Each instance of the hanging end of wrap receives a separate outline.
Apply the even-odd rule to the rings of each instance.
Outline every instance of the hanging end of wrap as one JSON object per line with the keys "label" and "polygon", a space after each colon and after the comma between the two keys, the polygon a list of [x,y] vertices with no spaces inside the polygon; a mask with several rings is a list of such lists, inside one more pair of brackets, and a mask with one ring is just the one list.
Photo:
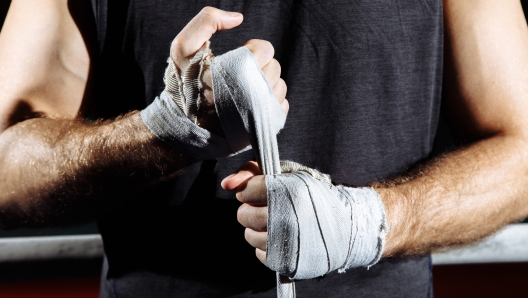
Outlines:
{"label": "hanging end of wrap", "polygon": [[287,277],[279,274],[280,273],[276,273],[277,281],[277,298],[295,298],[296,296],[295,284],[294,281]]}

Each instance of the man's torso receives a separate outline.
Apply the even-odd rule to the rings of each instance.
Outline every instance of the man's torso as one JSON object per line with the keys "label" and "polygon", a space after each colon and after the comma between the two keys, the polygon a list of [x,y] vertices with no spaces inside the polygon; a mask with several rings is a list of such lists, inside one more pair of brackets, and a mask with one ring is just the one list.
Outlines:
{"label": "man's torso", "polygon": [[[255,38],[269,40],[274,46],[287,85],[290,110],[285,128],[279,135],[280,158],[296,161],[329,174],[335,183],[358,186],[401,174],[430,155],[438,121],[442,72],[443,38],[441,1],[426,0],[374,1],[133,1],[126,5],[94,0],[101,47],[98,102],[95,111],[98,116],[107,117],[146,106],[163,90],[163,74],[171,41],[192,17],[206,5],[244,13],[244,24],[234,29],[214,34],[211,46],[217,55],[242,45],[246,40]],[[247,293],[256,297],[274,295],[274,274],[256,259],[254,251],[243,239],[243,227],[236,222],[237,200],[218,186],[220,181],[252,156],[250,151],[232,158],[197,163],[176,180],[142,192],[99,220],[110,269],[107,276],[113,279],[117,294],[153,288],[146,296],[224,296]],[[315,280],[299,282],[297,288],[300,297],[368,297],[423,297],[430,293],[428,256],[399,259],[386,259],[369,269],[363,268],[353,269],[344,274],[333,273]]]}

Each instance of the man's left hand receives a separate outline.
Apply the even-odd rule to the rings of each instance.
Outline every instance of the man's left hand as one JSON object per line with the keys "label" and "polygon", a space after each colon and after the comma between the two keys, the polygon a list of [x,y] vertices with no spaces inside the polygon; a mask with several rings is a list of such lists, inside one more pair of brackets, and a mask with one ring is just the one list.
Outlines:
{"label": "man's left hand", "polygon": [[261,172],[256,162],[250,161],[240,168],[236,173],[229,176],[222,181],[221,186],[226,190],[236,190],[236,196],[239,201],[243,203],[238,210],[237,216],[239,223],[246,227],[245,232],[245,240],[256,249],[256,257],[264,264],[266,264],[267,223],[268,220],[267,193],[265,177]]}

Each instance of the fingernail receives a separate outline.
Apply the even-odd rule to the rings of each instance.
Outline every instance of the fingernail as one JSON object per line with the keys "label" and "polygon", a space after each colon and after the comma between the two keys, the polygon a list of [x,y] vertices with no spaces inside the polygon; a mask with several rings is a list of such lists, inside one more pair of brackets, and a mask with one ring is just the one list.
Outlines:
{"label": "fingernail", "polygon": [[221,183],[223,185],[225,181],[235,176],[237,173],[234,173],[230,175],[223,179]]}
{"label": "fingernail", "polygon": [[241,13],[235,12],[229,12],[229,15],[233,17],[237,17],[241,16]]}

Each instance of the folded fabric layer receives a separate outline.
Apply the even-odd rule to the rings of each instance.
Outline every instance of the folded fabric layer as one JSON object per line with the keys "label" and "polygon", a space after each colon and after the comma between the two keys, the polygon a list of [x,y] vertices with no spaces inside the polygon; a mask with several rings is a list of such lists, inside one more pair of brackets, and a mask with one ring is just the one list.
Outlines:
{"label": "folded fabric layer", "polygon": [[286,115],[275,97],[271,88],[265,76],[260,69],[252,53],[245,46],[216,57],[210,61],[213,80],[213,90],[216,109],[227,139],[234,151],[242,149],[249,139],[258,163],[264,174],[273,174],[280,173],[280,163],[276,136],[283,127],[286,120]]}
{"label": "folded fabric layer", "polygon": [[317,277],[338,269],[342,272],[348,268],[373,265],[379,261],[385,241],[385,212],[379,196],[373,188],[355,188],[340,186],[331,186],[323,180],[317,179],[304,170],[297,172],[266,176],[269,205],[267,260],[267,266],[276,271],[293,279],[307,279]]}
{"label": "folded fabric layer", "polygon": [[[243,47],[211,59],[208,42],[191,60],[189,66],[180,74],[172,59],[169,57],[164,79],[166,87],[159,97],[150,105],[140,113],[142,119],[151,132],[167,144],[198,160],[216,159],[233,155],[249,149],[251,144],[258,148],[257,130],[276,135],[284,125],[286,116],[274,96],[270,86],[250,51]],[[213,90],[216,112],[220,119],[225,137],[219,136],[197,125],[197,116],[200,105],[205,99],[203,95],[203,74],[210,62],[213,80]],[[260,115],[262,121],[271,123],[272,131],[257,128],[252,115]],[[249,113],[252,108],[257,113]]]}

